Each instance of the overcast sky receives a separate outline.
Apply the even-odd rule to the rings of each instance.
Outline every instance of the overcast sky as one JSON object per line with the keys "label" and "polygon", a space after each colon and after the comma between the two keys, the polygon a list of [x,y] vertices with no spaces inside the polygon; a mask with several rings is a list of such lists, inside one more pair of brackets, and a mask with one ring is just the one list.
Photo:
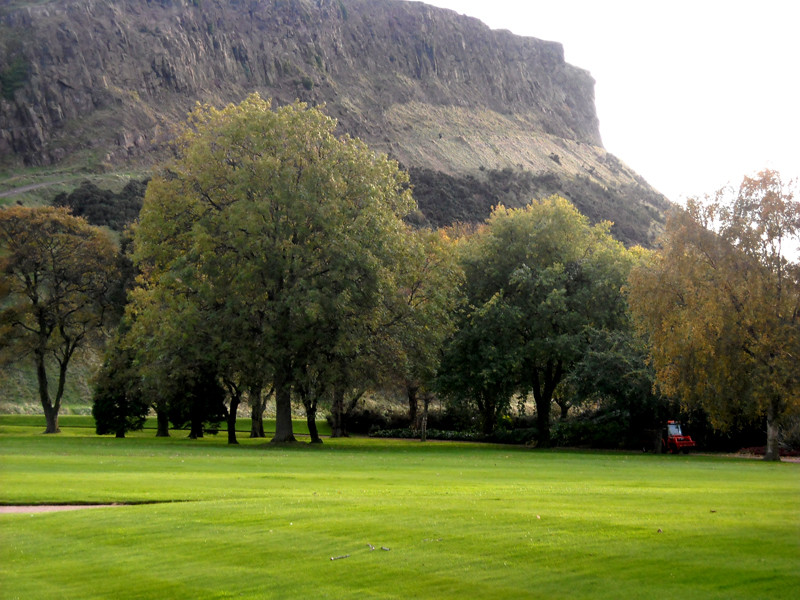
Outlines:
{"label": "overcast sky", "polygon": [[786,178],[800,176],[800,3],[796,0],[674,0],[657,2],[652,0],[427,0],[428,4],[449,8],[478,18],[493,28],[563,43],[567,62],[590,71],[595,80],[596,105],[604,145],[672,200],[708,193],[767,167],[779,170]]}

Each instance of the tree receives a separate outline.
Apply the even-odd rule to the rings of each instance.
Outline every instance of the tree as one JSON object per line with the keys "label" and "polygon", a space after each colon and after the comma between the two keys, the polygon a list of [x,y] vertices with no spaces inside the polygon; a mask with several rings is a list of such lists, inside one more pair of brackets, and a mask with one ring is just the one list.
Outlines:
{"label": "tree", "polygon": [[[461,299],[460,285],[463,279],[463,272],[458,262],[455,242],[445,232],[422,229],[413,233],[419,242],[415,245],[409,244],[409,256],[402,264],[400,296],[388,337],[381,347],[392,349],[393,356],[390,360],[405,390],[408,401],[411,426],[418,429],[423,442],[426,434],[428,408],[434,389],[435,378],[440,366],[445,340],[454,332],[456,311]],[[421,399],[422,403],[421,414],[418,406]]]}
{"label": "tree", "polygon": [[227,413],[224,402],[226,392],[219,381],[213,364],[190,364],[190,368],[184,369],[171,388],[173,393],[168,399],[168,412],[170,421],[175,429],[182,429],[189,425],[190,429],[189,438],[193,439],[202,438],[208,424],[216,432],[221,422],[226,419]]}
{"label": "tree", "polygon": [[800,403],[800,264],[787,253],[793,240],[800,240],[800,204],[794,198],[794,184],[784,185],[777,172],[766,170],[754,178],[745,177],[738,191],[722,190],[704,202],[689,200],[686,210],[675,210],[668,220],[660,249],[650,260],[632,272],[629,287],[630,303],[640,327],[648,334],[658,384],[665,393],[680,399],[687,406],[703,406],[716,428],[726,428],[741,415],[760,415],[766,419],[767,445],[765,460],[779,460],[778,433],[781,416]]}
{"label": "tree", "polygon": [[587,351],[589,330],[612,330],[624,323],[626,306],[621,290],[633,261],[633,255],[609,235],[610,223],[592,225],[564,198],[552,197],[520,209],[496,208],[486,225],[466,245],[464,264],[469,312],[462,322],[466,327],[455,336],[456,343],[463,336],[470,341],[473,352],[460,352],[464,360],[486,361],[473,367],[482,374],[487,390],[501,399],[514,391],[523,394],[532,393],[536,404],[539,445],[550,445],[550,411],[554,393],[558,385]]}
{"label": "tree", "polygon": [[[85,220],[71,216],[66,209],[10,207],[0,212],[0,330],[0,347],[14,360],[31,355],[36,368],[39,395],[46,419],[46,433],[58,433],[58,417],[70,361],[77,351],[89,345],[98,331],[116,317],[113,300],[118,280],[116,250],[112,241],[106,233],[87,224]],[[50,361],[54,361],[57,373],[55,396],[51,395]]]}
{"label": "tree", "polygon": [[654,444],[654,439],[648,439],[645,433],[650,432],[654,438],[657,431],[659,449],[661,440],[660,430],[670,416],[669,403],[654,389],[655,373],[648,361],[649,346],[646,339],[635,331],[632,323],[613,331],[604,330],[588,332],[589,345],[586,352],[581,360],[577,362],[569,376],[564,381],[572,395],[572,402],[585,403],[588,399],[596,404],[598,414],[613,414],[621,426],[625,425],[625,430],[613,441],[615,446],[622,445],[629,447],[649,447]]}
{"label": "tree", "polygon": [[437,381],[437,390],[453,402],[458,403],[466,402],[474,404],[480,417],[482,432],[487,435],[492,433],[500,416],[508,409],[513,395],[521,386],[520,361],[519,349],[522,343],[519,333],[520,314],[515,308],[504,302],[501,294],[497,294],[479,306],[469,306],[460,312],[457,331],[445,348]]}
{"label": "tree", "polygon": [[93,399],[92,414],[95,421],[96,433],[101,436],[112,432],[119,438],[123,438],[126,432],[141,430],[144,424],[150,407],[141,384],[141,378],[134,366],[134,357],[130,351],[121,347],[118,337],[108,351],[103,364],[93,381]]}
{"label": "tree", "polygon": [[[145,290],[161,289],[160,302],[195,306],[192,310],[213,321],[208,337],[211,348],[222,348],[221,374],[249,370],[272,382],[276,399],[276,431],[273,442],[292,441],[291,398],[298,374],[327,354],[357,356],[366,341],[354,334],[353,323],[362,324],[357,331],[372,329],[363,323],[379,318],[384,296],[396,287],[394,274],[406,237],[402,218],[414,208],[406,178],[395,162],[371,152],[360,140],[334,137],[335,122],[320,111],[297,103],[275,110],[255,94],[238,105],[219,110],[200,105],[191,115],[185,131],[176,144],[176,161],[164,166],[149,184],[135,239],[135,261],[143,273],[142,284]],[[184,309],[169,312],[179,317]]]}

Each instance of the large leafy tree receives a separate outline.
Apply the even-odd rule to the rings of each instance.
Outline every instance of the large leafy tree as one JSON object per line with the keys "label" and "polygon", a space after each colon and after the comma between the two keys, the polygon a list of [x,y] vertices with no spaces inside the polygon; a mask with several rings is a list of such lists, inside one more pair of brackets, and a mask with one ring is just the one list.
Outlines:
{"label": "large leafy tree", "polygon": [[621,290],[633,261],[633,255],[609,235],[610,223],[592,225],[564,198],[552,197],[519,210],[497,207],[483,229],[476,234],[467,246],[464,258],[466,293],[470,308],[454,341],[463,358],[462,368],[480,357],[473,369],[480,374],[486,392],[496,395],[495,403],[507,402],[512,392],[532,393],[536,404],[539,443],[544,447],[550,444],[550,411],[554,393],[558,385],[588,350],[591,330],[613,330],[625,322],[626,306]]}
{"label": "large leafy tree", "polygon": [[[454,311],[457,301],[461,276],[453,240],[444,232],[421,229],[407,231],[394,274],[394,289],[388,289],[374,318],[365,320],[360,317],[346,325],[350,336],[365,341],[356,354],[339,353],[326,357],[325,363],[332,371],[327,379],[332,385],[330,390],[331,398],[332,436],[346,435],[348,417],[366,391],[378,387],[396,387],[406,392],[411,410],[412,423],[417,423],[424,438],[427,409],[433,392],[432,385],[439,363],[445,338],[452,332]],[[416,419],[419,400],[422,400],[422,411]]]}
{"label": "large leafy tree", "polygon": [[[178,317],[186,311],[204,316],[202,343],[222,360],[221,375],[256,373],[242,381],[272,381],[276,400],[276,441],[292,441],[291,394],[303,366],[318,364],[322,355],[357,356],[365,343],[355,332],[373,329],[364,323],[380,318],[383,297],[397,288],[393,275],[407,236],[401,219],[413,206],[406,177],[394,162],[373,153],[360,141],[334,135],[336,123],[320,111],[298,103],[275,109],[255,94],[237,105],[218,110],[208,106],[197,106],[176,146],[177,159],[162,168],[150,181],[135,239],[135,259],[143,274],[139,297],[144,305],[191,305],[167,312]],[[145,299],[158,293],[158,303]]]}
{"label": "large leafy tree", "polygon": [[781,416],[800,401],[800,266],[789,250],[800,238],[800,204],[794,198],[793,186],[784,184],[777,172],[766,170],[754,178],[745,178],[737,191],[722,190],[704,202],[690,200],[685,210],[676,210],[668,221],[660,250],[630,276],[630,304],[641,327],[649,334],[652,347],[651,354],[658,382],[664,392],[682,400],[686,404],[703,406],[717,428],[726,428],[740,416],[763,415],[767,424],[767,460],[779,460],[778,435]]}
{"label": "large leafy tree", "polygon": [[[74,217],[64,208],[33,208],[13,207],[0,211],[0,345],[6,358],[17,360],[23,357],[32,357],[36,369],[39,396],[46,419],[46,434],[59,432],[58,418],[69,365],[76,352],[91,343],[98,332],[116,316],[114,300],[119,286],[117,251],[109,236],[103,231],[87,224],[85,219]],[[54,394],[52,388],[54,366],[56,383]]]}

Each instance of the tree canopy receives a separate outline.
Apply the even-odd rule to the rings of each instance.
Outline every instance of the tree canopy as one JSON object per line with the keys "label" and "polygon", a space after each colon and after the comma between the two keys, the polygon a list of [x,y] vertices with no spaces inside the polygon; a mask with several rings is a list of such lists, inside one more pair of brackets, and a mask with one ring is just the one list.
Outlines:
{"label": "tree canopy", "polygon": [[[72,216],[67,209],[47,207],[39,208],[10,207],[0,212],[0,347],[7,358],[32,357],[36,368],[39,396],[47,421],[46,433],[58,433],[58,417],[69,364],[76,351],[87,345],[98,330],[116,316],[114,309],[120,283],[116,248],[108,235],[103,231],[87,224],[84,219]],[[47,371],[54,362],[57,370],[55,395],[51,388],[52,377]]]}
{"label": "tree canopy", "polygon": [[[321,356],[353,360],[364,354],[367,335],[383,317],[386,298],[399,293],[395,275],[409,239],[402,218],[414,208],[406,178],[395,162],[370,151],[361,141],[334,135],[336,123],[319,110],[297,103],[272,110],[270,103],[253,94],[241,103],[220,109],[199,105],[192,113],[176,147],[177,158],[159,171],[149,184],[135,238],[135,260],[143,274],[131,311],[134,317],[133,334],[159,327],[160,317],[174,318],[173,328],[207,353],[214,353],[221,375],[272,382],[276,393],[277,420],[274,441],[293,440],[290,400],[293,386],[308,365],[318,365]],[[190,327],[180,325],[185,318]]]}
{"label": "tree canopy", "polygon": [[533,394],[536,405],[540,444],[549,445],[550,404],[557,386],[587,350],[590,330],[615,329],[625,320],[626,305],[620,290],[633,263],[633,255],[610,236],[608,222],[593,226],[564,198],[552,197],[520,209],[496,208],[486,225],[465,245],[464,262],[468,306],[461,316],[461,326],[449,348],[445,363],[449,365],[441,380],[450,393],[470,395],[482,408],[485,431],[493,426],[485,420],[495,417],[514,393]]}
{"label": "tree canopy", "polygon": [[676,210],[669,218],[660,250],[632,273],[629,286],[631,307],[641,328],[649,335],[658,384],[665,393],[682,400],[686,405],[701,405],[718,428],[728,427],[739,415],[762,415],[767,422],[767,459],[779,460],[777,440],[781,416],[800,404],[800,263],[786,251],[800,238],[800,204],[794,198],[793,184],[785,185],[777,172],[766,170],[754,178],[745,178],[738,190],[721,190],[707,201],[689,200],[686,210]]}

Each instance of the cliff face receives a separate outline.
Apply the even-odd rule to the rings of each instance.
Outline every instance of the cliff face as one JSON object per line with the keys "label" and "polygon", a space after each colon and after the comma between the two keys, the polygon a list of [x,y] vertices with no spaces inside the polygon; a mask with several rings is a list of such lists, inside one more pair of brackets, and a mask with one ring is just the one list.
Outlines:
{"label": "cliff face", "polygon": [[564,62],[562,45],[491,30],[477,20],[415,2],[381,0],[62,0],[55,2],[11,2],[0,10],[0,164],[35,166],[76,160],[95,165],[154,160],[151,150],[170,138],[175,127],[197,101],[217,104],[237,102],[254,90],[281,103],[300,99],[315,104],[326,103],[326,112],[339,120],[340,128],[411,166],[420,166],[450,174],[463,175],[482,169],[516,168],[537,173],[555,170],[567,177],[587,177],[606,187],[647,185],[624,167],[611,167],[601,143],[593,96],[594,82],[588,73]]}

